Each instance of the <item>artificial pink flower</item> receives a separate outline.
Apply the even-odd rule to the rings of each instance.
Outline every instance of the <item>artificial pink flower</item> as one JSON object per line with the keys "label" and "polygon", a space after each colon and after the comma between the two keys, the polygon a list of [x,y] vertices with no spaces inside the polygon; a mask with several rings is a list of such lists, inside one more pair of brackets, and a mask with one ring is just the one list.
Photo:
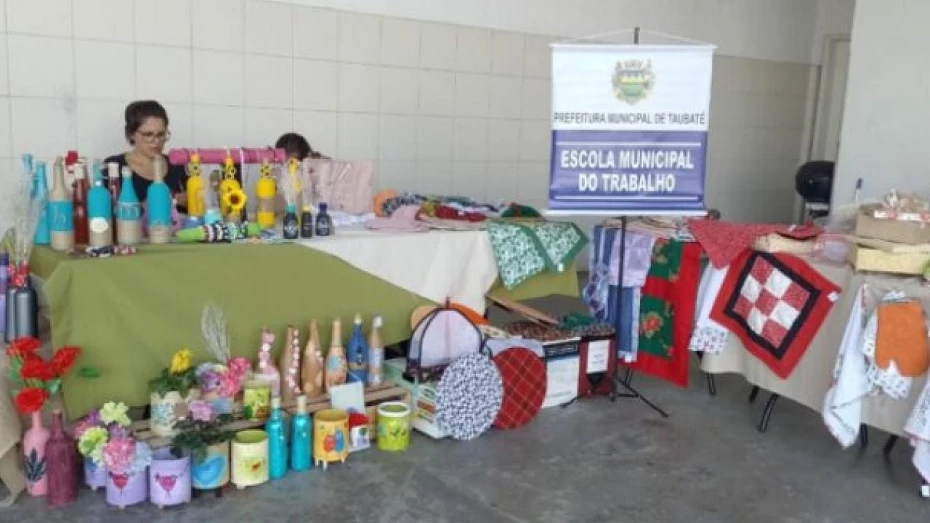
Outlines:
{"label": "artificial pink flower", "polygon": [[123,473],[129,469],[133,464],[135,460],[135,441],[128,438],[115,438],[110,440],[104,445],[102,453],[104,462],[108,471],[119,473]]}
{"label": "artificial pink flower", "polygon": [[247,358],[241,357],[232,357],[227,364],[228,369],[228,373],[233,373],[236,377],[241,379],[247,372],[251,370],[251,363]]}
{"label": "artificial pink flower", "polygon": [[196,421],[207,422],[211,421],[213,417],[213,410],[211,406],[208,402],[201,400],[195,400],[190,402],[189,407],[189,411],[192,419]]}

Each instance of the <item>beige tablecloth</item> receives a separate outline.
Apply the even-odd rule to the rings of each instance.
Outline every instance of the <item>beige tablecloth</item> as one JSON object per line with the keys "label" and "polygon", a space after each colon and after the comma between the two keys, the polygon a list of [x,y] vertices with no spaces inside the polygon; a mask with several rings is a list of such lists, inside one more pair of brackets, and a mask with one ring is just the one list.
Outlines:
{"label": "beige tablecloth", "polygon": [[[711,374],[736,373],[743,375],[751,384],[797,402],[818,412],[822,411],[825,396],[831,385],[832,375],[843,334],[859,286],[867,282],[868,296],[866,310],[872,311],[881,297],[891,290],[902,290],[907,296],[922,299],[925,310],[930,310],[930,289],[922,287],[918,279],[874,274],[856,274],[848,267],[810,261],[813,267],[844,290],[809,347],[789,377],[782,380],[759,360],[746,351],[736,336],[730,335],[725,351],[717,355],[705,355],[702,361],[702,370]],[[862,423],[894,434],[903,435],[902,430],[924,385],[924,377],[914,380],[909,397],[904,400],[895,400],[883,395],[868,397],[863,401]]]}

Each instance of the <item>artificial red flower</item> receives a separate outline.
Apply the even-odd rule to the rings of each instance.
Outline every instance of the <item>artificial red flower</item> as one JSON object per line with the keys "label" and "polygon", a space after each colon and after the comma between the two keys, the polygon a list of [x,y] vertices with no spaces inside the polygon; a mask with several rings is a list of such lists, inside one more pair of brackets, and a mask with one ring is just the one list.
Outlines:
{"label": "artificial red flower", "polygon": [[8,357],[23,356],[27,354],[34,354],[42,346],[41,341],[33,337],[20,337],[13,340],[7,348],[6,353]]}
{"label": "artificial red flower", "polygon": [[47,391],[41,388],[31,387],[27,387],[20,390],[14,398],[15,405],[18,411],[23,414],[31,414],[40,411],[48,397]]}
{"label": "artificial red flower", "polygon": [[80,348],[73,346],[66,346],[59,349],[54,355],[52,359],[51,365],[59,377],[67,374],[80,352]]}
{"label": "artificial red flower", "polygon": [[27,380],[32,379],[37,380],[48,381],[53,379],[57,376],[56,371],[53,365],[47,363],[40,358],[36,357],[37,358],[25,360],[21,369],[21,377]]}

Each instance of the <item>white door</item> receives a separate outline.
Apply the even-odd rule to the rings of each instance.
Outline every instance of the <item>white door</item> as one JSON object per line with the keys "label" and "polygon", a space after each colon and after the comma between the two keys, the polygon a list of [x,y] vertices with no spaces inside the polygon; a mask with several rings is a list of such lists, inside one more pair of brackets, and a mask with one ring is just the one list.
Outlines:
{"label": "white door", "polygon": [[838,156],[849,65],[850,51],[850,42],[848,38],[827,39],[825,46],[825,51],[819,109],[815,126],[815,137],[811,160],[819,160],[836,161]]}

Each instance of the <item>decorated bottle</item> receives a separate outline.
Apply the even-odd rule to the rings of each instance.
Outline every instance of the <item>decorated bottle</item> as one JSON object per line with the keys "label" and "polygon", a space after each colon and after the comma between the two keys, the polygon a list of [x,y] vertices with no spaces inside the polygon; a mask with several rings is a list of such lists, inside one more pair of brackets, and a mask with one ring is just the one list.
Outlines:
{"label": "decorated bottle", "polygon": [[172,198],[169,188],[164,182],[166,167],[164,159],[161,155],[157,155],[154,160],[154,180],[147,190],[146,205],[148,224],[148,234],[151,243],[156,244],[168,243],[172,235]]}
{"label": "decorated bottle", "polygon": [[127,165],[121,168],[122,184],[116,211],[119,235],[118,240],[119,245],[138,245],[142,239],[141,204],[135,191],[132,179],[132,173]]}
{"label": "decorated bottle", "polygon": [[369,348],[364,335],[362,325],[362,319],[360,315],[356,315],[354,321],[352,334],[349,340],[347,348],[348,370],[347,382],[361,382],[363,386],[367,383],[368,363],[368,352]]}
{"label": "decorated bottle", "polygon": [[305,204],[300,217],[300,237],[307,239],[313,237],[314,229],[314,219],[311,206],[309,204]]}
{"label": "decorated bottle", "polygon": [[325,361],[325,382],[327,393],[332,386],[345,384],[347,376],[347,364],[345,351],[342,345],[341,338],[341,321],[337,317],[332,324],[332,336],[331,345]]}
{"label": "decorated bottle", "polygon": [[256,212],[256,220],[263,229],[268,229],[274,227],[275,223],[275,210],[276,186],[275,181],[272,175],[272,168],[267,159],[262,161],[260,169],[260,177],[255,186],[255,193],[258,201]]}
{"label": "decorated bottle", "polygon": [[286,474],[288,465],[287,460],[288,454],[286,428],[281,409],[281,397],[271,399],[271,415],[265,425],[265,430],[268,436],[269,476],[272,479],[278,479],[283,478]]}
{"label": "decorated bottle", "polygon": [[23,461],[27,491],[33,496],[38,497],[48,495],[48,480],[46,455],[47,445],[50,438],[50,431],[43,426],[41,410],[32,413],[32,426],[24,432],[22,440]]}
{"label": "decorated bottle", "polygon": [[78,459],[76,443],[64,430],[61,411],[56,410],[53,414],[53,428],[45,450],[48,481],[48,491],[47,500],[49,505],[54,507],[66,505],[76,500],[78,491]]}
{"label": "decorated bottle", "polygon": [[10,342],[13,339],[7,329],[8,324],[11,328],[15,323],[15,318],[8,322],[8,313],[16,310],[8,307],[8,293],[12,294],[9,298],[11,301],[15,295],[15,291],[9,284],[9,272],[8,268],[9,260],[9,255],[5,252],[0,252],[0,331],[4,332],[6,342]]}
{"label": "decorated bottle", "polygon": [[201,167],[199,154],[192,154],[188,166],[188,178],[186,184],[186,191],[188,199],[188,203],[187,208],[189,217],[203,218],[206,210],[204,181],[201,175]]}
{"label": "decorated bottle", "polygon": [[[105,247],[113,245],[112,216],[112,208],[110,194],[104,183],[101,172],[97,168],[97,163],[91,174],[92,178],[92,186],[87,195],[87,215],[89,223],[89,244],[93,247]],[[86,163],[82,159],[75,167],[76,171],[86,172]]]}
{"label": "decorated bottle", "polygon": [[368,374],[368,378],[367,383],[369,387],[375,387],[380,386],[383,382],[384,345],[381,338],[380,331],[383,324],[383,320],[381,316],[375,316],[372,321],[372,325],[369,339]]}
{"label": "decorated bottle", "polygon": [[282,227],[284,239],[297,239],[299,235],[299,225],[295,205],[291,204],[287,204]]}
{"label": "decorated bottle", "polygon": [[262,342],[258,358],[258,365],[255,373],[254,378],[265,382],[269,384],[272,398],[280,397],[281,383],[280,374],[272,360],[271,350],[276,337],[268,328],[263,328],[262,335]]}
{"label": "decorated bottle", "polygon": [[302,390],[303,394],[310,398],[315,398],[323,395],[325,391],[324,386],[324,372],[325,364],[319,339],[317,319],[313,319],[310,324],[308,339],[303,355],[301,376],[302,378]]}
{"label": "decorated bottle", "polygon": [[290,462],[291,468],[295,471],[303,471],[310,468],[310,452],[312,447],[310,418],[307,412],[306,399],[306,395],[299,395],[296,400],[296,411],[291,419],[290,436],[291,434],[290,451]]}
{"label": "decorated bottle", "polygon": [[[38,307],[37,294],[30,281],[28,265],[24,263],[17,270],[17,276],[14,282],[16,287],[13,296],[13,304],[14,310],[13,315],[15,322],[12,328],[8,322],[7,329],[14,329],[15,337],[38,337]],[[8,302],[8,307],[12,306]]]}
{"label": "decorated bottle", "polygon": [[76,174],[74,168],[79,159],[79,155],[77,151],[73,150],[69,150],[66,154],[65,159],[65,169],[66,181],[70,180],[70,184],[73,190],[76,186]]}
{"label": "decorated bottle", "polygon": [[63,159],[59,156],[53,166],[53,183],[48,205],[51,247],[58,251],[68,251],[74,248],[73,204],[65,181]]}
{"label": "decorated bottle", "polygon": [[316,220],[315,232],[317,236],[331,236],[334,232],[331,218],[327,211],[328,207],[326,203],[319,203],[319,211]]}
{"label": "decorated bottle", "polygon": [[89,189],[89,181],[86,176],[86,173],[79,169],[72,169],[74,180],[74,186],[72,194],[72,200],[73,220],[75,244],[80,245],[85,245],[89,243],[89,231],[87,201]]}
{"label": "decorated bottle", "polygon": [[48,198],[49,194],[48,187],[46,167],[46,163],[41,161],[37,162],[33,165],[32,155],[24,154],[23,159],[24,168],[28,174],[31,170],[33,183],[32,186],[32,199],[38,203],[41,207],[40,215],[36,224],[34,236],[34,245],[48,245],[50,242],[50,228],[48,218]]}
{"label": "decorated bottle", "polygon": [[[107,162],[107,188],[110,195],[110,201],[111,211],[115,212],[118,202],[119,195],[121,187],[120,166],[118,162]],[[118,237],[118,227],[117,220],[113,220],[113,236],[115,241]]]}
{"label": "decorated bottle", "polygon": [[301,382],[300,375],[301,367],[300,363],[301,355],[301,349],[299,341],[299,330],[290,326],[287,328],[287,336],[285,348],[282,350],[279,362],[279,368],[282,377],[281,394],[283,401],[289,404],[293,402],[297,396],[301,394]]}

